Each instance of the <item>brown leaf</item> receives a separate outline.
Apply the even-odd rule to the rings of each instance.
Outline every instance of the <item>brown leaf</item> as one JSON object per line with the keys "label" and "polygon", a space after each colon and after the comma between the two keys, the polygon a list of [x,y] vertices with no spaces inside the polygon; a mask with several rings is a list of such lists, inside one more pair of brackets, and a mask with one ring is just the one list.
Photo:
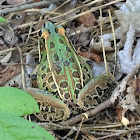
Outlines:
{"label": "brown leaf", "polygon": [[129,124],[129,120],[125,117],[126,110],[122,108],[116,108],[117,118],[119,122],[120,122],[125,126],[127,126]]}
{"label": "brown leaf", "polygon": [[0,29],[0,34],[1,32],[0,37],[4,38],[3,39],[3,42],[5,42],[10,45],[12,45],[16,43],[18,41],[16,36],[15,35],[14,31],[13,30],[8,24],[2,23],[1,22]]}
{"label": "brown leaf", "polygon": [[136,79],[132,81],[132,86],[135,90],[135,95],[137,95],[135,96],[140,95],[140,79]]}
{"label": "brown leaf", "polygon": [[0,74],[0,85],[2,85],[7,81],[13,78],[13,77],[21,72],[21,66],[19,65],[15,65],[17,66],[12,66],[12,67],[2,71]]}
{"label": "brown leaf", "polygon": [[95,26],[94,25],[96,21],[95,16],[94,17],[93,13],[89,13],[87,14],[77,18],[76,20],[78,23],[79,24],[84,24],[84,26],[89,27]]}
{"label": "brown leaf", "polygon": [[116,108],[117,118],[120,123],[122,119],[122,114],[123,108],[119,107],[120,108]]}
{"label": "brown leaf", "polygon": [[100,62],[101,60],[101,56],[95,53],[88,52],[88,51],[83,52],[80,50],[80,46],[77,51],[78,54],[89,59],[93,60],[97,62]]}

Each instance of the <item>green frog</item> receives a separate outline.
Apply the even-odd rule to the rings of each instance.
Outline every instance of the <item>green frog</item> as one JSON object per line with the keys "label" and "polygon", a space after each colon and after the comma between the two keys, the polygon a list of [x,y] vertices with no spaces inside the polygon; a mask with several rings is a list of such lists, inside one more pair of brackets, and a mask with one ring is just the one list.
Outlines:
{"label": "green frog", "polygon": [[65,120],[69,118],[70,114],[76,114],[77,110],[85,110],[93,108],[107,99],[108,95],[104,95],[109,88],[112,83],[114,83],[114,79],[110,73],[101,74],[101,75],[93,79],[92,71],[88,64],[84,60],[83,58],[77,55],[73,47],[70,43],[65,34],[65,30],[62,26],[58,25],[54,25],[54,24],[50,22],[46,22],[42,28],[39,33],[43,41],[43,45],[42,56],[41,61],[37,70],[37,83],[39,89],[29,90],[28,91],[35,99],[38,103],[40,109],[40,113],[35,114],[38,119],[42,121],[56,121]]}

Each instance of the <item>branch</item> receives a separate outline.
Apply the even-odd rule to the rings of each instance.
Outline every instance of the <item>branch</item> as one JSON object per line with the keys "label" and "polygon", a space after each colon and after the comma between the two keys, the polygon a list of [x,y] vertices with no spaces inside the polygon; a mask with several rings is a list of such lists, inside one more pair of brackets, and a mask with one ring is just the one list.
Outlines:
{"label": "branch", "polygon": [[[107,100],[93,109],[90,110],[85,112],[84,114],[86,114],[89,118],[95,115],[101,111],[112,105],[111,100],[109,99]],[[78,122],[80,122],[83,118],[83,114],[84,113],[80,114],[66,121],[59,123],[62,125],[69,125],[69,126],[73,125]]]}
{"label": "branch", "polygon": [[30,4],[23,5],[18,7],[8,8],[1,10],[0,11],[0,15],[5,14],[12,13],[10,12],[15,12],[23,10],[28,9],[35,7],[43,6],[47,4],[50,4],[54,2],[58,2],[62,0],[49,0],[47,1],[43,1]]}

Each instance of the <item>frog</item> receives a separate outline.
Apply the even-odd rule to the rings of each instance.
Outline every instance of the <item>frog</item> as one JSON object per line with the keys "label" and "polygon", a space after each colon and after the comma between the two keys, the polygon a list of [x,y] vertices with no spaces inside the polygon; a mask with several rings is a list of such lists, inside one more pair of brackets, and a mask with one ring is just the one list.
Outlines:
{"label": "frog", "polygon": [[39,120],[44,121],[50,121],[54,122],[61,121],[68,119],[71,115],[75,115],[79,113],[79,110],[85,111],[95,107],[104,101],[109,97],[105,91],[108,91],[110,86],[114,83],[114,79],[111,73],[103,73],[97,77],[93,78],[93,74],[92,70],[82,57],[77,54],[72,44],[66,36],[65,30],[63,26],[59,25],[54,25],[51,21],[47,21],[39,32],[40,37],[42,41],[42,47],[41,60],[37,70],[36,78],[37,82],[38,88],[32,88],[27,91],[29,93],[34,97],[38,104],[40,109],[40,113],[35,113],[35,115]]}

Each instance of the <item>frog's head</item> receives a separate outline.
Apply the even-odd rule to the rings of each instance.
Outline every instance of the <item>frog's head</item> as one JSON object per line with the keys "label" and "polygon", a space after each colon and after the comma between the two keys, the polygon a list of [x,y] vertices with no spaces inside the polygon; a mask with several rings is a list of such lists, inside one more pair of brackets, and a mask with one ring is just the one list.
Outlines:
{"label": "frog's head", "polygon": [[53,36],[58,34],[61,35],[65,36],[65,30],[62,26],[58,25],[55,25],[51,22],[47,21],[46,24],[45,22],[42,28],[39,32],[39,35],[44,38],[44,39],[49,37],[51,34]]}

